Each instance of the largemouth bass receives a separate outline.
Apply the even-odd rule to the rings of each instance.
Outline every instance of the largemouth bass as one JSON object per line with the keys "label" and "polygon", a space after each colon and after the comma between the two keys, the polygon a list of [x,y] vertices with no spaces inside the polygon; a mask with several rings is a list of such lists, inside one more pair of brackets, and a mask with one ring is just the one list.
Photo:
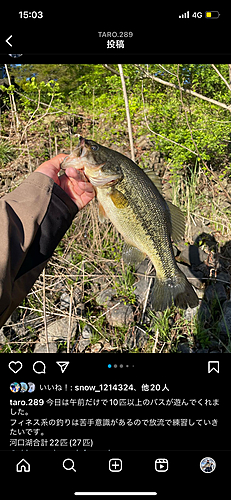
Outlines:
{"label": "largemouth bass", "polygon": [[98,144],[94,141],[80,137],[80,144],[69,156],[65,158],[62,164],[63,169],[71,166],[78,169],[82,169],[95,189],[99,208],[99,218],[102,223],[108,217],[124,238],[123,259],[127,264],[136,264],[140,262],[147,256],[151,259],[156,271],[155,283],[151,295],[151,302],[154,310],[163,310],[174,304],[181,308],[198,306],[198,298],[191,285],[178,267],[174,257],[171,236],[175,242],[184,236],[185,226],[184,216],[179,209],[165,200],[161,193],[161,181],[153,171],[143,170],[130,159],[118,152]]}

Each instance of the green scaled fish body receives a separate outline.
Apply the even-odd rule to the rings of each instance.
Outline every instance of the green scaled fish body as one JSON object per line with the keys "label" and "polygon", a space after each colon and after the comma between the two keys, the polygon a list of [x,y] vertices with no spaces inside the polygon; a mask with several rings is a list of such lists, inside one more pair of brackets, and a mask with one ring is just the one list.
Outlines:
{"label": "green scaled fish body", "polygon": [[198,305],[198,298],[192,287],[178,267],[175,261],[171,240],[171,236],[176,241],[184,235],[185,224],[183,215],[179,209],[170,203],[166,202],[161,193],[161,184],[159,178],[151,171],[145,171],[140,168],[131,160],[120,153],[100,145],[93,141],[80,137],[80,146],[68,157],[63,161],[62,168],[72,166],[78,169],[83,169],[86,176],[95,188],[99,206],[99,218],[102,223],[108,217],[125,239],[123,254],[124,261],[131,264],[141,262],[148,255],[155,267],[156,276],[151,298],[152,306],[154,310],[163,310],[174,304],[182,308],[189,306],[194,307]]}

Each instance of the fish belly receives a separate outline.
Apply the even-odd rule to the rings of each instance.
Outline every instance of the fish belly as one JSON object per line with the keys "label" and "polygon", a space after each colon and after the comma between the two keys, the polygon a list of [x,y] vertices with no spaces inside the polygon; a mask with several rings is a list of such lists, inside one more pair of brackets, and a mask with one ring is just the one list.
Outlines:
{"label": "fish belly", "polygon": [[150,232],[145,226],[145,212],[143,218],[129,205],[125,208],[116,208],[107,191],[100,188],[97,193],[97,197],[104,210],[106,215],[124,238],[126,242],[132,246],[136,247],[150,258],[156,270],[156,276],[154,286],[151,295],[151,302],[153,310],[164,310],[174,304],[183,309],[189,306],[195,308],[198,304],[198,298],[195,292],[183,273],[178,267],[175,261],[170,237],[168,233],[168,229],[164,224],[164,217],[162,222],[159,217],[156,221],[157,227],[155,231],[155,213],[153,213],[153,224],[149,224]]}
{"label": "fish belly", "polygon": [[[143,221],[140,215],[138,216],[130,205],[123,209],[116,208],[109,195],[105,189],[98,189],[97,194],[97,199],[102,206],[107,216],[119,232],[124,238],[127,243],[138,248],[142,252],[148,256],[155,266],[156,272],[163,279],[174,275],[178,268],[177,268],[173,254],[170,238],[167,233],[167,227],[163,233],[164,239],[161,244],[161,238],[157,233],[155,236],[155,223],[153,220],[153,234],[149,234],[147,229],[145,226],[145,213],[143,216]],[[165,261],[167,264],[167,268],[165,268]]]}

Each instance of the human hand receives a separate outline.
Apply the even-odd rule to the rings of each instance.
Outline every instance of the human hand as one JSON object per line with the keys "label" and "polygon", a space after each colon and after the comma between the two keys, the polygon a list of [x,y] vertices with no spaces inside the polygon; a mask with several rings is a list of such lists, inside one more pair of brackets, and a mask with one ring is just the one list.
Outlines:
{"label": "human hand", "polygon": [[94,198],[95,194],[94,188],[88,181],[83,172],[72,167],[65,168],[65,173],[59,177],[58,173],[60,170],[60,166],[62,162],[67,155],[63,154],[59,154],[53,158],[41,164],[35,171],[40,172],[48,176],[53,179],[55,183],[59,185],[68,195],[77,206],[81,209]]}

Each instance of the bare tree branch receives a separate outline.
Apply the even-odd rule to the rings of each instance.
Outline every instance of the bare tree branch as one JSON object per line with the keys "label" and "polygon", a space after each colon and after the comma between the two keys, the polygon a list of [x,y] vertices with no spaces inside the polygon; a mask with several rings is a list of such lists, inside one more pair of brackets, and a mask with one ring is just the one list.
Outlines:
{"label": "bare tree branch", "polygon": [[231,105],[227,105],[225,104],[210,98],[206,97],[201,94],[198,93],[182,87],[177,85],[170,82],[165,81],[149,73],[143,68],[139,65],[135,64],[135,66],[139,68],[147,77],[157,82],[184,92],[193,96],[209,102],[213,104],[223,108],[229,111],[231,111]]}
{"label": "bare tree branch", "polygon": [[146,124],[148,129],[151,133],[160,137],[167,141],[172,143],[185,149],[189,151],[195,155],[198,156],[198,153],[181,144],[158,133],[152,130],[149,125],[146,113],[145,112],[145,105],[143,89],[143,80],[142,83],[142,92],[141,92],[144,109],[144,116]]}
{"label": "bare tree branch", "polygon": [[182,106],[184,110],[187,124],[189,131],[190,131],[191,139],[194,145],[198,155],[200,158],[202,162],[204,167],[212,176],[219,185],[224,193],[226,197],[229,201],[231,201],[231,197],[227,191],[221,183],[216,173],[211,170],[201,156],[196,143],[193,137],[192,129],[191,128],[189,123],[187,111],[185,105],[183,101],[182,89],[180,84],[179,73],[179,63],[177,66],[177,76],[180,92],[180,97]]}
{"label": "bare tree branch", "polygon": [[[117,74],[115,75],[120,76],[120,73],[118,72],[110,66],[106,64],[103,64],[103,66],[114,74]],[[127,79],[130,77],[124,75],[124,78]]]}
{"label": "bare tree branch", "polygon": [[231,86],[227,81],[221,74],[214,64],[211,64],[211,65],[215,71],[216,71],[219,76],[224,82],[230,91],[231,91]]}
{"label": "bare tree branch", "polygon": [[231,86],[231,64],[228,64],[229,70],[229,82]]}
{"label": "bare tree branch", "polygon": [[126,111],[128,127],[129,138],[131,151],[131,156],[133,161],[135,162],[135,158],[133,141],[132,132],[131,122],[130,115],[129,106],[126,88],[123,71],[122,65],[120,64],[118,64],[121,80],[124,98]]}
{"label": "bare tree branch", "polygon": [[38,101],[36,110],[33,113],[30,119],[26,125],[23,132],[21,138],[21,142],[22,140],[24,135],[27,129],[31,124],[33,125],[37,122],[42,119],[48,114],[49,114],[49,110],[51,106],[52,102],[54,98],[54,94],[52,94],[50,102],[46,111],[43,115],[40,116],[35,120],[31,123],[32,119],[38,110],[40,105],[40,89],[38,92]]}
{"label": "bare tree branch", "polygon": [[[12,114],[13,118],[13,122],[14,122],[14,118],[15,116],[16,123],[15,132],[17,133],[19,126],[19,121],[16,106],[14,97],[13,93],[12,96],[10,93],[10,99]],[[5,69],[7,76],[9,84],[9,86],[11,85],[11,81],[9,73],[7,64],[5,64]]]}

